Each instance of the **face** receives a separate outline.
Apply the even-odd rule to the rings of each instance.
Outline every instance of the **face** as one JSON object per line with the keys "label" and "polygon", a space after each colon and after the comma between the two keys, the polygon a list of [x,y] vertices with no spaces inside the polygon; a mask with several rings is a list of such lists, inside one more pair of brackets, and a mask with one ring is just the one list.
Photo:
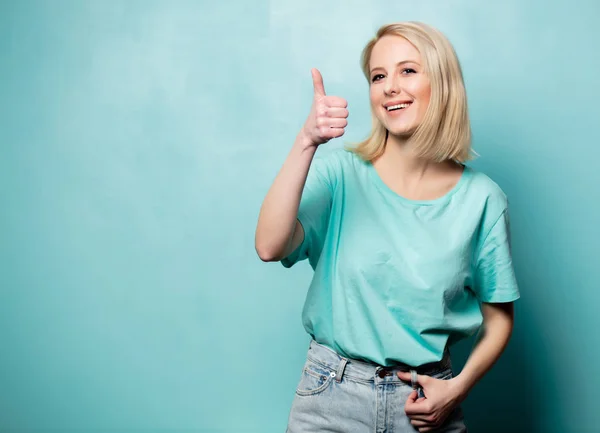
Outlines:
{"label": "face", "polygon": [[423,67],[420,54],[412,44],[402,37],[389,35],[381,38],[373,47],[370,59],[370,96],[371,106],[374,114],[390,133],[397,136],[407,136],[413,133],[423,119],[429,103],[431,91],[430,82]]}

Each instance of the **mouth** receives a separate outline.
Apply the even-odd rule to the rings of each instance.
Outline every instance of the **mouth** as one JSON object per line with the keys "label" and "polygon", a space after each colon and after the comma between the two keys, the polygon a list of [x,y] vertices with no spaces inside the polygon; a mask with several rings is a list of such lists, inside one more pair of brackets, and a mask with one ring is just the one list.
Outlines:
{"label": "mouth", "polygon": [[413,102],[404,102],[406,103],[401,103],[390,105],[385,106],[386,110],[389,112],[391,112],[401,110],[409,107],[412,103]]}

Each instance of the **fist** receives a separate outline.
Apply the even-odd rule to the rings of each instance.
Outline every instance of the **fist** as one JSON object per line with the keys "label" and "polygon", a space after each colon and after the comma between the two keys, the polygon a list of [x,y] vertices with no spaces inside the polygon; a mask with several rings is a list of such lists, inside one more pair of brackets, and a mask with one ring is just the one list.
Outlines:
{"label": "fist", "polygon": [[308,117],[303,127],[302,132],[312,145],[317,146],[327,142],[333,138],[338,138],[344,134],[344,129],[347,125],[348,110],[347,109],[347,101],[340,97],[326,95],[321,74],[317,69],[311,69],[314,91],[312,106]]}

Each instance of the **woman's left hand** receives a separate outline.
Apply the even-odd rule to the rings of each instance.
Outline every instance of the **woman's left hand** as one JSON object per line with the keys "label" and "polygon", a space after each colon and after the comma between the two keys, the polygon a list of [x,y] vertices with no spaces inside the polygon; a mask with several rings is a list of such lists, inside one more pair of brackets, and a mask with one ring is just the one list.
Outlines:
{"label": "woman's left hand", "polygon": [[[423,390],[424,397],[418,398],[418,394],[415,389],[409,396],[405,406],[405,412],[410,419],[412,424],[420,433],[424,433],[432,431],[441,426],[450,414],[465,398],[465,392],[455,379],[442,380],[423,375],[417,375],[417,381]],[[400,379],[411,384],[411,376],[410,372],[399,372],[397,374]]]}

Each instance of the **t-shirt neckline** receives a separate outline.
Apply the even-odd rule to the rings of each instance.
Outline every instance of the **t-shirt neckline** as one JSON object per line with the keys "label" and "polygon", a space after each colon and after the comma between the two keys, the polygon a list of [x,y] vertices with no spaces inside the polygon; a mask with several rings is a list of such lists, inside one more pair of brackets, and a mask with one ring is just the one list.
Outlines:
{"label": "t-shirt neckline", "polygon": [[371,177],[375,182],[376,185],[387,194],[404,203],[416,205],[433,205],[446,202],[463,186],[471,174],[471,168],[462,163],[463,171],[457,183],[447,192],[443,195],[437,198],[428,200],[416,200],[405,197],[392,190],[381,178],[371,161],[366,161],[367,168]]}

